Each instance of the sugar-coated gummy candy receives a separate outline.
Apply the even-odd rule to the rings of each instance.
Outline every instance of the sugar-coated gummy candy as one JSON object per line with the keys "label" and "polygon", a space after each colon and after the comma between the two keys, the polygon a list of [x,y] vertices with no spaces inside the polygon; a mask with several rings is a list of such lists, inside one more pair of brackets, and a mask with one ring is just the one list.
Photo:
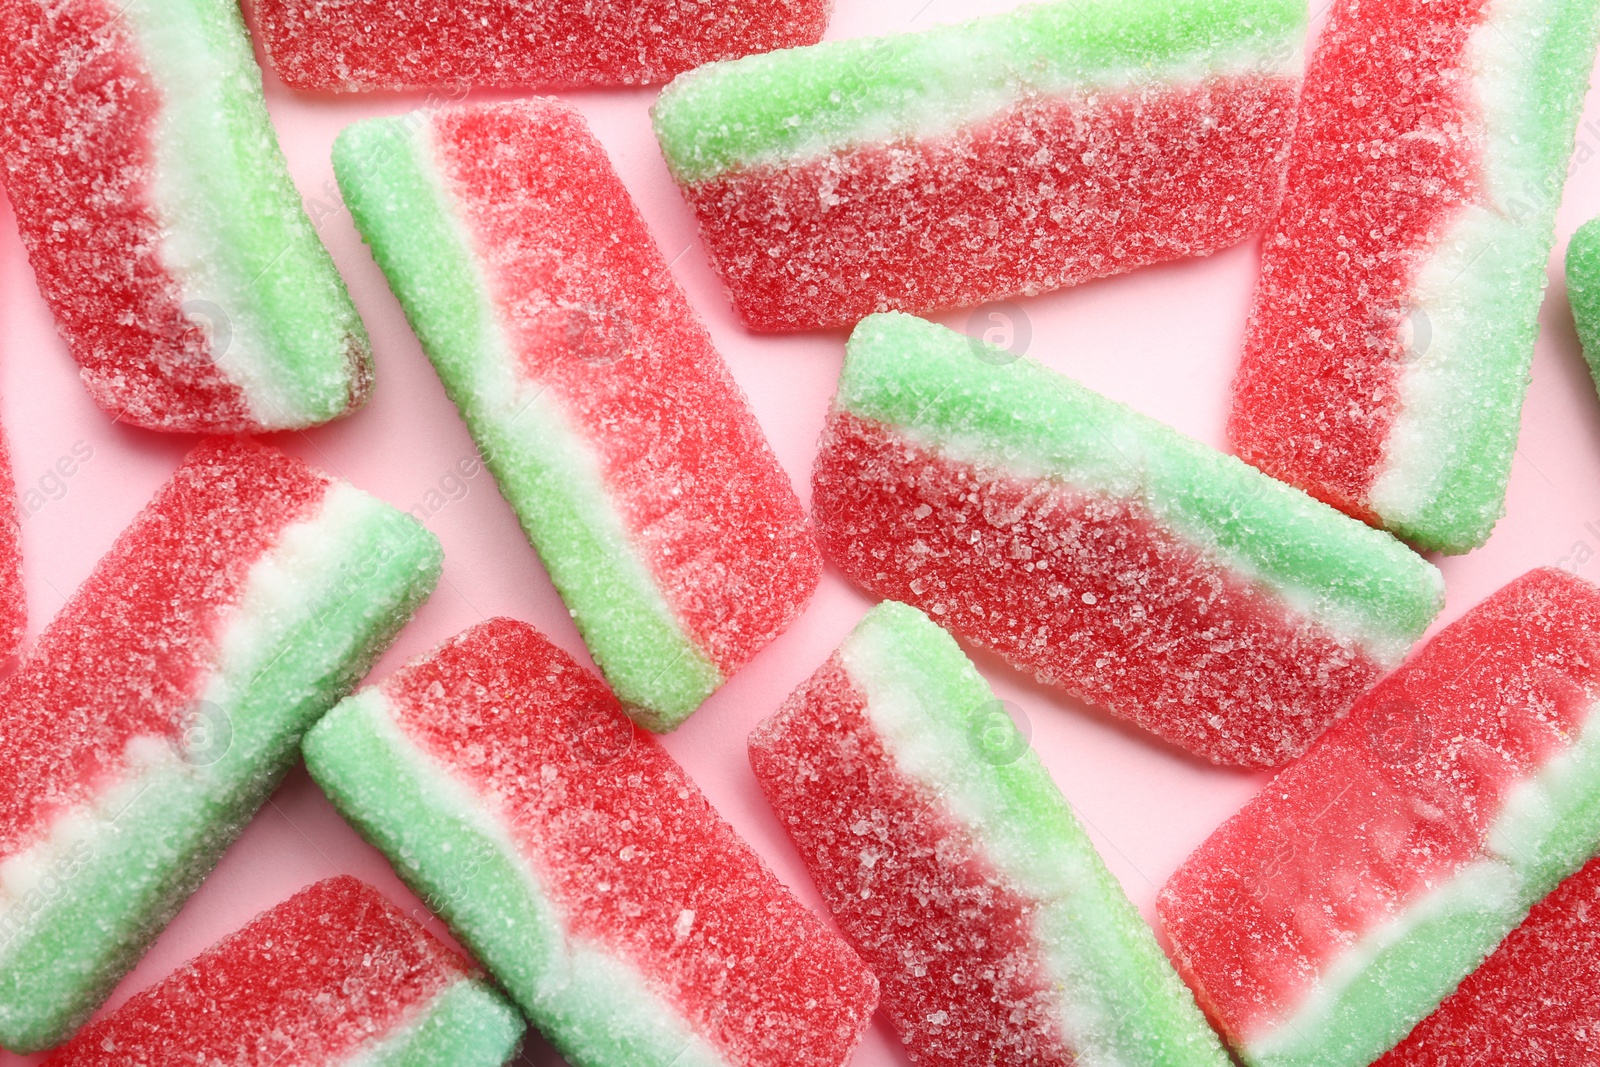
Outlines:
{"label": "sugar-coated gummy candy", "polygon": [[1301,77],[1306,0],[1058,0],[917,33],[827,43],[710,65],[678,77],[653,108],[656,132],[672,174],[696,213],[705,244],[741,318],[755,330],[850,326],[875,310],[924,311],[1032,294],[1188,255],[1204,255],[1237,243],[1264,227],[1280,193]]}
{"label": "sugar-coated gummy candy", "polygon": [[1519,430],[1558,205],[1600,30],[1600,3],[1591,0],[1337,0],[1309,67],[1283,206],[1268,234],[1228,431],[1238,454],[1275,476],[1427,548],[1460,553],[1484,543],[1501,514]]}
{"label": "sugar-coated gummy candy", "polygon": [[495,618],[343,702],[307,735],[304,749],[309,771],[340,810],[484,964],[573,1067],[841,1067],[868,1023],[878,993],[874,978],[847,945],[787,892],[652,736],[631,723],[606,687],[525,623]]}
{"label": "sugar-coated gummy candy", "polygon": [[611,687],[640,722],[657,731],[675,727],[798,615],[820,578],[820,554],[798,499],[736,384],[680,290],[637,209],[581,116],[567,104],[542,99],[445,109],[365,122],[343,131],[335,146],[335,168],[346,201],[506,498],[511,502]]}
{"label": "sugar-coated gummy candy", "polygon": [[1377,1067],[1547,1067],[1593,1063],[1600,1057],[1600,898],[1600,861],[1597,857],[1561,884],[1556,891],[1533,908],[1527,919],[1426,1019],[1397,1046],[1373,1065]]}
{"label": "sugar-coated gummy candy", "polygon": [[337,417],[363,404],[371,385],[370,342],[335,266],[316,235],[288,173],[265,108],[261,79],[238,6],[233,0],[0,0],[0,168],[41,290],[96,403],[122,421],[157,429],[191,432],[254,432],[308,427]]}
{"label": "sugar-coated gummy candy", "polygon": [[280,452],[243,441],[202,442],[127,529],[30,649],[0,694],[0,1045],[18,1052],[55,1045],[90,1014],[180,906],[295,760],[302,731],[353,687],[437,580],[442,555],[433,536],[397,510]]}
{"label": "sugar-coated gummy candy", "polygon": [[1569,301],[1583,353],[1596,383],[1600,387],[1600,218],[1595,218],[1579,227],[1570,240],[1565,257],[1565,275]]}
{"label": "sugar-coated gummy candy", "polygon": [[1348,716],[1201,846],[1160,892],[1158,911],[1179,965],[1204,1007],[1250,1067],[1364,1067],[1404,1038],[1525,918],[1530,908],[1600,850],[1600,742],[1591,719],[1600,697],[1600,590],[1558,569],[1527,573],[1474,608],[1358,701]]}
{"label": "sugar-coated gummy candy", "polygon": [[22,574],[21,533],[21,503],[17,494],[14,473],[5,436],[0,433],[0,663],[17,653],[24,637],[27,622],[26,597]]}
{"label": "sugar-coated gummy candy", "polygon": [[750,759],[763,793],[800,851],[836,922],[882,982],[882,1006],[918,1067],[1008,1064],[1059,1067],[1080,1063],[1114,1067],[1225,1067],[1230,1060],[1150,931],[1103,863],[1048,773],[954,639],[913,608],[887,601],[868,614],[825,665],[749,737]]}
{"label": "sugar-coated gummy candy", "polygon": [[917,606],[951,632],[1216,763],[1275,767],[1298,755],[1387,669],[1397,664],[1442,606],[1443,584],[1438,571],[1391,537],[1027,359],[909,315],[868,317],[853,332],[814,472],[813,507],[824,552],[851,580],[873,594]]}
{"label": "sugar-coated gummy candy", "polygon": [[817,42],[826,26],[832,0],[765,0],[756,4],[734,0],[604,0],[579,4],[564,0],[458,0],[452,3],[429,3],[418,0],[261,0],[255,5],[258,33],[271,64],[287,84],[298,89],[344,91],[479,87],[546,88],[655,84],[707,62]]}
{"label": "sugar-coated gummy candy", "polygon": [[373,889],[350,876],[319,882],[266,912],[83,1031],[45,1061],[47,1067],[421,1067],[502,1067],[514,1053],[524,1033],[520,1015],[457,955]]}

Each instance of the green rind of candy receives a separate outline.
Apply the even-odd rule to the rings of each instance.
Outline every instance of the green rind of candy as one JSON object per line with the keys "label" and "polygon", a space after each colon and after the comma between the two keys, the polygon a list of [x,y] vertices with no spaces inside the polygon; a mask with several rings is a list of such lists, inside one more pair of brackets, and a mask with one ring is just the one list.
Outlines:
{"label": "green rind of candy", "polygon": [[423,1016],[373,1050],[343,1067],[502,1067],[519,1051],[526,1030],[520,1013],[488,985],[475,979],[463,979],[452,984],[427,1005]]}
{"label": "green rind of candy", "polygon": [[[163,151],[189,182],[174,219],[199,260],[190,266],[202,291],[187,294],[214,302],[232,322],[236,342],[259,341],[260,375],[289,397],[288,410],[260,410],[261,395],[240,381],[265,429],[303,429],[342,416],[363,400],[373,371],[370,341],[343,281],[303,207],[266,110],[262,79],[239,6],[226,0],[133,0],[126,10],[165,95],[163,107],[181,112],[165,128],[172,142]],[[185,429],[237,429],[194,419],[185,423]]]}
{"label": "green rind of candy", "polygon": [[596,988],[594,969],[585,970],[575,959],[562,922],[536,885],[509,840],[485,825],[488,817],[473,809],[474,801],[409,742],[390,718],[384,695],[369,689],[344,701],[307,734],[303,747],[308,770],[338,810],[365,839],[385,854],[401,878],[492,974],[574,1067],[721,1067],[720,1061],[699,1051],[700,1043],[660,1022],[642,1001],[649,995],[621,980],[610,988]]}
{"label": "green rind of candy", "polygon": [[319,576],[318,597],[279,643],[264,649],[221,707],[232,732],[228,750],[208,765],[168,764],[149,776],[148,784],[93,844],[91,853],[57,892],[30,911],[20,929],[0,947],[0,1046],[22,1053],[56,1045],[88,1018],[183,904],[293,764],[301,734],[362,677],[436,585],[443,557],[437,541],[409,518],[387,507],[346,547],[336,573]]}
{"label": "green rind of candy", "polygon": [[1156,516],[1182,535],[1279,592],[1290,606],[1381,648],[1378,659],[1394,663],[1424,631],[1444,604],[1440,572],[1391,536],[1356,521],[1236,459],[1208,447],[1040,365],[911,315],[881,314],[864,319],[851,336],[835,402],[836,408],[981,455],[1023,478],[1047,477],[1092,491],[1142,499]]}
{"label": "green rind of candy", "polygon": [[697,182],[735,168],[804,155],[808,146],[850,144],[857,129],[915,123],[915,117],[965,119],[963,103],[980,98],[1007,99],[1133,76],[1161,79],[1187,67],[1200,68],[1223,52],[1259,55],[1262,65],[1282,65],[1298,51],[1307,25],[1307,4],[1299,0],[1072,0],[1023,6],[1009,13],[897,36],[830,42],[710,64],[676,78],[653,109],[655,131],[669,166],[679,183]]}
{"label": "green rind of candy", "polygon": [[1575,233],[1569,243],[1565,259],[1565,271],[1568,295],[1582,349],[1596,385],[1600,389],[1600,216],[1582,225]]}
{"label": "green rind of candy", "polygon": [[[591,474],[562,461],[577,447],[558,426],[548,425],[535,399],[520,403],[514,395],[497,395],[496,369],[485,366],[503,346],[479,267],[424,152],[428,114],[419,112],[397,118],[366,121],[343,130],[334,147],[334,170],[349,209],[448,393],[466,421],[484,459],[563,598],[598,667],[634,719],[651,730],[667,731],[682,723],[723,681],[721,673],[673,616],[645,566],[617,544],[625,537],[604,492]],[[504,387],[513,388],[513,371],[504,369]]]}
{"label": "green rind of candy", "polygon": [[[995,695],[953,639],[915,608],[886,601],[867,615],[844,645],[845,663],[870,672],[869,707],[874,694],[891,693],[896,703],[913,702],[918,712],[900,724],[909,737],[885,739],[891,753],[908,745],[934,752],[943,772],[923,783],[937,795],[959,794],[982,809],[980,846],[997,868],[1035,899],[1036,955],[1072,970],[1070,977],[1057,972],[1057,992],[1077,1020],[1092,1019],[1082,1031],[1065,1035],[1086,1063],[1152,1067],[1224,1067],[1230,1060],[1184,984],[1170,965],[1153,934],[1100,857],[1040,759],[1004,713],[996,710]],[[1067,961],[1045,947],[1066,948]]]}

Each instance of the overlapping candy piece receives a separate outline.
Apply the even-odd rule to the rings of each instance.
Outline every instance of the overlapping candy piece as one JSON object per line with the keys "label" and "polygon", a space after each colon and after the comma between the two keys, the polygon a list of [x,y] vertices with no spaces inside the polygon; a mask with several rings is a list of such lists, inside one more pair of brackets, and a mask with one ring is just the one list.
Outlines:
{"label": "overlapping candy piece", "polygon": [[39,284],[96,403],[125,422],[174,431],[245,432],[307,427],[338,417],[363,403],[372,383],[370,347],[359,317],[289,178],[265,108],[260,76],[237,4],[225,0],[0,0],[0,166]]}
{"label": "overlapping candy piece", "polygon": [[1396,1047],[1376,1062],[1374,1067],[1469,1067],[1492,1064],[1502,1067],[1536,1067],[1593,1062],[1600,1047],[1600,922],[1600,859],[1594,859],[1535,907],[1528,917],[1462,985]]}
{"label": "overlapping candy piece", "polygon": [[1593,0],[1535,0],[1513,4],[1338,1],[1309,66],[1284,205],[1269,234],[1228,431],[1239,454],[1268,472],[1428,548],[1460,553],[1484,542],[1501,515],[1526,391],[1557,207],[1600,30],[1600,5]]}
{"label": "overlapping candy piece", "polygon": [[884,1008],[918,1067],[983,1063],[1148,1067],[1223,1066],[1228,1057],[1141,918],[1097,854],[1045,769],[955,641],[914,609],[890,601],[873,610],[815,675],[750,736],[750,758],[765,795],[802,854],[834,917],[881,981]]}
{"label": "overlapping candy piece", "polygon": [[1600,218],[1595,218],[1578,228],[1570,240],[1565,259],[1565,275],[1569,300],[1581,346],[1592,375],[1600,387]]}
{"label": "overlapping candy piece", "polygon": [[820,558],[801,506],[738,387],[672,277],[633,203],[577,111],[551,99],[471,106],[362,123],[342,133],[335,149],[336,174],[352,212],[504,494],[516,510],[608,682],[638,720],[655,730],[675,727],[797,615],[819,581]]}
{"label": "overlapping candy piece", "polygon": [[437,580],[441,552],[432,536],[398,511],[285,455],[255,444],[220,441],[200,445],[121,537],[30,650],[0,696],[0,1045],[19,1052],[54,1045],[87,1017],[189,894],[292,763],[301,732],[355,684]]}
{"label": "overlapping candy piece", "polygon": [[814,474],[813,505],[824,551],[853,581],[876,595],[916,605],[953,633],[1215,762],[1275,766],[1296,756],[1387,669],[1397,664],[1442,605],[1439,572],[1396,540],[1030,361],[908,315],[881,315],[866,319],[853,333]]}
{"label": "overlapping candy piece", "polygon": [[256,5],[258,29],[270,61],[285,82],[298,89],[347,91],[469,86],[510,88],[607,86],[657,83],[709,61],[816,43],[826,27],[831,0],[770,0],[756,4],[722,0],[606,0],[596,3],[573,3],[562,0],[466,0],[445,5],[405,0],[263,0]]}
{"label": "overlapping candy piece", "polygon": [[877,999],[876,982],[848,946],[794,900],[652,737],[631,724],[608,689],[528,625],[500,618],[480,625],[335,708],[305,739],[309,771],[338,807],[502,984],[574,1067],[840,1067],[859,1040]]}
{"label": "overlapping candy piece", "polygon": [[1167,883],[1157,906],[1179,964],[1208,1012],[1250,1067],[1360,1067],[1386,1052],[1435,1009],[1527,914],[1529,909],[1600,849],[1600,730],[1592,720],[1600,692],[1600,590],[1560,570],[1534,571],[1498,592],[1444,631],[1355,705],[1349,716],[1211,837]]}
{"label": "overlapping candy piece", "polygon": [[875,310],[921,311],[1031,294],[1233,244],[1264,227],[1280,193],[1300,81],[1307,6],[1303,0],[1058,0],[920,33],[835,42],[708,66],[674,80],[654,107],[655,129],[671,171],[694,210],[709,251],[741,317],[754,329],[775,330],[850,325]]}
{"label": "overlapping candy piece", "polygon": [[456,955],[372,889],[348,876],[317,883],[268,911],[83,1031],[46,1061],[47,1067],[166,1067],[177,1064],[280,1067],[500,1067],[513,1055],[524,1033],[520,1015]]}

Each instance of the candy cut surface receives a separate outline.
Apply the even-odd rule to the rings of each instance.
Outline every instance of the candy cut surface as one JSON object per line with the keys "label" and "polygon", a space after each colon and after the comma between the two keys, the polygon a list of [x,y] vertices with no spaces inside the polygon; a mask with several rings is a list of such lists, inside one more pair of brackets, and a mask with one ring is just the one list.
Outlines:
{"label": "candy cut surface", "polygon": [[813,477],[813,507],[824,552],[850,579],[875,595],[915,605],[951,632],[1215,762],[1252,766],[1277,766],[1296,756],[1410,648],[1442,606],[1443,582],[1435,569],[1395,540],[1042,366],[918,318],[890,314],[865,319],[852,335]]}
{"label": "candy cut surface", "polygon": [[1460,553],[1484,543],[1502,513],[1537,330],[1555,217],[1600,31],[1600,2],[1584,0],[1338,0],[1308,70],[1284,202],[1269,233],[1228,429],[1237,453],[1263,470],[1426,548]]}
{"label": "candy cut surface", "polygon": [[1575,232],[1568,246],[1565,259],[1565,269],[1568,297],[1581,345],[1592,375],[1600,388],[1600,217],[1586,223]]}
{"label": "candy cut surface", "polygon": [[497,618],[478,626],[337,707],[305,739],[307,767],[335,804],[494,975],[573,1067],[840,1067],[858,1042],[876,1002],[877,983],[847,945],[790,896],[652,736],[630,722],[604,685],[526,624]]}
{"label": "candy cut surface", "polygon": [[365,122],[343,132],[335,147],[335,170],[350,209],[508,501],[515,510],[609,683],[637,720],[654,730],[674,728],[797,616],[819,581],[821,559],[802,507],[737,385],[679,289],[631,199],[578,112],[552,99],[471,106]]}
{"label": "candy cut surface", "polygon": [[277,451],[245,442],[213,441],[200,445],[120,538],[32,647],[0,695],[0,1045],[18,1052],[51,1046],[87,1017],[170,918],[295,760],[300,734],[357,682],[437,580],[441,559],[437,542],[410,517]]}
{"label": "candy cut surface", "polygon": [[697,215],[705,243],[742,319],[759,331],[848,326],[875,310],[923,311],[1031,294],[1188,255],[1204,255],[1232,245],[1264,227],[1280,193],[1300,81],[1307,8],[1303,0],[1059,0],[922,32],[824,44],[710,65],[681,76],[665,90],[653,111],[657,136],[675,179]]}
{"label": "candy cut surface", "polygon": [[797,846],[841,929],[881,980],[883,1008],[918,1066],[986,1064],[1128,1067],[1225,1067],[1229,1059],[1149,930],[1102,861],[1042,764],[954,640],[915,609],[887,601],[868,614],[825,665],[750,736],[750,759],[763,792]]}
{"label": "candy cut surface", "polygon": [[155,429],[190,432],[255,432],[315,426],[363,404],[373,374],[368,338],[339,276],[303,209],[267,116],[260,77],[238,6],[230,0],[0,0],[0,167],[40,287],[95,402],[120,420]]}
{"label": "candy cut surface", "polygon": [[1434,1009],[1556,885],[1600,849],[1600,731],[1592,720],[1600,691],[1600,590],[1557,569],[1525,574],[1447,628],[1357,703],[1348,716],[1200,847],[1164,887],[1157,906],[1179,965],[1214,1021],[1251,1067],[1362,1067],[1390,1049]]}
{"label": "candy cut surface", "polygon": [[831,0],[766,0],[756,4],[729,0],[608,0],[598,3],[574,3],[561,0],[467,0],[448,4],[419,3],[414,0],[262,0],[256,6],[258,31],[271,63],[285,82],[296,89],[344,91],[479,87],[545,89],[658,83],[707,62],[816,43],[826,28]]}
{"label": "candy cut surface", "polygon": [[515,1052],[524,1033],[520,1015],[455,954],[371,888],[348,875],[315,884],[265,913],[83,1031],[46,1061],[46,1067],[440,1067],[502,1067]]}
{"label": "candy cut surface", "polygon": [[1528,917],[1474,973],[1397,1047],[1376,1062],[1374,1067],[1514,1067],[1593,1063],[1600,1059],[1600,899],[1600,859],[1594,859],[1535,907]]}

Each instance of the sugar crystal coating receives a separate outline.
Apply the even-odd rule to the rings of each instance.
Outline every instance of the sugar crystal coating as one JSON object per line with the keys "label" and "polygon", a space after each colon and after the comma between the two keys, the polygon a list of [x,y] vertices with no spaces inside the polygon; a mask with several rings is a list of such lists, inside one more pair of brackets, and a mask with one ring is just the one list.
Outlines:
{"label": "sugar crystal coating", "polygon": [[21,515],[13,468],[5,436],[0,433],[0,662],[16,654],[22,643],[27,623],[26,599],[22,573],[21,533]]}
{"label": "sugar crystal coating", "polygon": [[521,1040],[520,1017],[452,952],[370,887],[346,875],[315,884],[273,908],[86,1029],[46,1061],[48,1067],[336,1067],[354,1063],[393,1065],[449,1062],[454,1067],[502,1067]]}
{"label": "sugar crystal coating", "polygon": [[1262,268],[1228,430],[1241,457],[1345,510],[1430,548],[1461,553],[1484,542],[1501,514],[1526,391],[1557,207],[1600,28],[1600,3],[1582,0],[1338,0],[1309,67],[1284,202],[1265,243]]}
{"label": "sugar crystal coating", "polygon": [[658,83],[707,62],[817,42],[825,29],[831,0],[770,0],[752,5],[723,0],[618,0],[581,4],[551,0],[463,0],[448,4],[428,4],[410,0],[264,0],[256,6],[259,31],[270,61],[285,82],[298,89],[347,91],[469,86],[510,88],[604,86]]}
{"label": "sugar crystal coating", "polygon": [[647,1067],[839,1067],[868,1025],[877,984],[848,946],[794,900],[653,738],[630,722],[606,687],[526,624],[498,618],[475,627],[340,705],[306,737],[308,769],[348,820],[390,858],[403,878],[440,914],[575,1067],[607,1067],[620,1061]]}
{"label": "sugar crystal coating", "polygon": [[764,793],[805,859],[834,917],[882,981],[883,1007],[916,1064],[961,1067],[974,1063],[1221,1067],[1228,1059],[1144,923],[1106,869],[1047,773],[954,640],[913,609],[890,602],[875,607],[824,666],[750,736],[750,759]]}
{"label": "sugar crystal coating", "polygon": [[440,557],[433,537],[392,508],[279,452],[243,441],[213,440],[196,448],[32,646],[0,696],[0,1044],[26,1051],[54,1044],[88,1015],[171,917],[293,762],[299,735],[357,681],[437,580]]}
{"label": "sugar crystal coating", "polygon": [[1301,0],[1072,0],[1023,6],[1012,12],[896,37],[835,42],[708,66],[674,80],[653,110],[658,138],[738,312],[753,329],[774,330],[850,325],[875,310],[923,311],[1039,292],[1173,258],[1212,253],[1263,228],[1279,194],[1298,91],[1306,6]]}
{"label": "sugar crystal coating", "polygon": [[546,99],[499,105],[473,105],[362,123],[343,132],[335,148],[335,166],[350,209],[508,500],[512,503],[606,678],[639,721],[656,730],[675,727],[796,617],[818,583],[821,561],[804,512],[741,392],[690,307],[634,204],[580,115],[568,105]]}
{"label": "sugar crystal coating", "polygon": [[1397,1043],[1470,973],[1546,894],[1600,849],[1600,735],[1591,719],[1600,694],[1600,590],[1561,571],[1546,568],[1523,576],[1469,612],[1358,701],[1348,716],[1200,847],[1164,887],[1157,906],[1178,962],[1214,1021],[1251,1067],[1365,1065]]}
{"label": "sugar crystal coating", "polygon": [[1575,232],[1569,243],[1565,259],[1565,272],[1568,296],[1580,342],[1592,375],[1600,388],[1600,219],[1591,219]]}
{"label": "sugar crystal coating", "polygon": [[869,317],[854,332],[813,477],[813,506],[824,551],[852,580],[876,595],[920,606],[943,627],[1214,762],[1274,767],[1296,756],[1412,645],[1442,605],[1442,582],[1436,570],[1396,542],[1249,468],[1027,360],[907,315]]}

